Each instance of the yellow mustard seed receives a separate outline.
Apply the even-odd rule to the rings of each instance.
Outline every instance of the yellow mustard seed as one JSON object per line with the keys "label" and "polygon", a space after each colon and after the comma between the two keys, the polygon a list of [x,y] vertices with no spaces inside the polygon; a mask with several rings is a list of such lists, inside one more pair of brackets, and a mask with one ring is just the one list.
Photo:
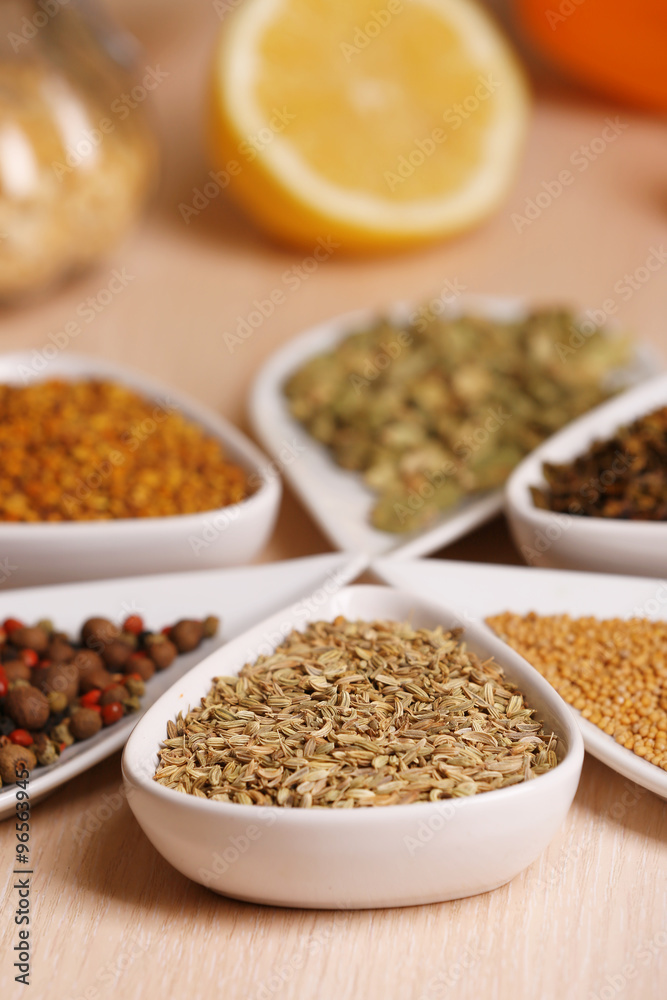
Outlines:
{"label": "yellow mustard seed", "polygon": [[524,615],[505,612],[486,619],[488,625],[506,642],[534,666],[582,716],[606,732],[629,750],[667,771],[667,622],[637,618],[600,620],[593,617],[572,618],[568,615],[542,616],[532,613]]}
{"label": "yellow mustard seed", "polygon": [[176,515],[217,509],[243,500],[250,493],[246,472],[227,459],[219,442],[165,401],[147,400],[121,384],[100,380],[69,382],[55,379],[23,387],[0,385],[0,520],[16,522],[105,520]]}

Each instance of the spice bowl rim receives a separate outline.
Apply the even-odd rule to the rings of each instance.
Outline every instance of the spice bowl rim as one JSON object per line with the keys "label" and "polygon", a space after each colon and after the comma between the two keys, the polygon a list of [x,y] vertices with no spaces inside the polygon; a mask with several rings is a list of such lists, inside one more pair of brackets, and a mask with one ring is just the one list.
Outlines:
{"label": "spice bowl rim", "polygon": [[580,535],[591,534],[599,540],[606,538],[612,543],[614,536],[635,536],[636,540],[653,536],[662,542],[667,529],[667,521],[651,521],[576,515],[537,507],[534,503],[530,491],[531,486],[547,486],[542,467],[544,462],[563,463],[574,460],[596,441],[607,438],[626,423],[642,417],[662,405],[667,405],[667,373],[661,373],[627,389],[584,414],[551,436],[522,460],[510,476],[505,487],[505,509],[511,524],[529,524],[543,528],[553,524],[555,519],[568,519],[568,534],[572,528]]}
{"label": "spice bowl rim", "polygon": [[10,533],[54,535],[59,529],[65,532],[95,533],[103,528],[133,532],[157,532],[175,525],[194,528],[200,519],[214,517],[222,512],[248,510],[268,505],[277,507],[281,494],[280,476],[271,474],[272,462],[243,432],[221,415],[185,392],[129,366],[80,352],[67,352],[49,362],[46,369],[27,381],[16,375],[8,377],[7,368],[29,367],[33,361],[31,353],[26,351],[0,353],[0,385],[29,386],[55,377],[66,380],[104,378],[116,381],[133,390],[150,402],[159,402],[159,396],[170,398],[185,417],[222,443],[227,454],[227,448],[234,452],[233,460],[249,475],[259,479],[259,485],[250,495],[235,503],[198,512],[158,516],[103,519],[25,522],[0,520],[0,540]]}
{"label": "spice bowl rim", "polygon": [[[283,847],[284,864],[290,864],[285,854],[298,851],[300,832],[316,831],[326,841],[329,831],[344,839],[334,844],[336,850],[356,852],[356,838],[372,831],[379,836],[419,823],[448,809],[460,823],[472,823],[485,843],[493,837],[485,832],[489,818],[511,824],[514,806],[520,815],[535,799],[556,803],[553,808],[562,810],[555,825],[552,817],[546,846],[568,810],[577,788],[583,760],[583,740],[572,711],[542,676],[484,626],[467,624],[456,612],[434,601],[426,601],[410,591],[381,585],[359,584],[342,588],[322,606],[295,619],[290,608],[268,618],[207,657],[156,701],[133,731],[123,751],[122,768],[129,804],[150,840],[171,864],[196,881],[202,881],[169,846],[170,833],[165,828],[183,829],[190,822],[202,825],[180,835],[191,839],[194,853],[224,836],[224,831],[273,817],[256,860],[263,878],[271,881],[273,868],[282,860],[272,854],[271,841],[284,833],[296,839]],[[247,659],[248,646],[266,651],[266,636],[287,633],[317,619],[331,620],[338,613],[350,618],[408,620],[412,610],[425,626],[465,627],[464,641],[497,659],[522,692],[530,689],[529,702],[533,706],[537,694],[538,707],[549,717],[547,724],[561,737],[558,766],[532,780],[470,796],[426,802],[351,809],[315,808],[289,808],[216,802],[168,789],[153,780],[160,742],[166,737],[166,720],[175,718],[179,708],[196,705],[209,689],[215,676],[236,673]],[[225,884],[211,887],[226,895],[279,905],[315,907],[337,905],[333,888],[286,899],[285,891],[258,888],[245,892]],[[406,905],[473,894],[502,884],[508,877],[494,883],[449,895],[446,887],[429,898],[407,899],[406,891],[380,901],[381,891],[371,902],[353,903],[350,908],[373,906]],[[517,819],[515,834],[526,836]],[[385,611],[368,612],[369,607],[386,607]],[[526,867],[534,858],[534,854],[516,870]],[[317,855],[319,846],[309,848]]]}

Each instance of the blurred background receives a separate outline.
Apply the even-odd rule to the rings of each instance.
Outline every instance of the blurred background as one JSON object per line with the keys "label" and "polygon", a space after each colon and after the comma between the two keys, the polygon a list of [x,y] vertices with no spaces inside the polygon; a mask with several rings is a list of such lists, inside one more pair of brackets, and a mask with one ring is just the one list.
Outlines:
{"label": "blurred background", "polygon": [[[146,99],[124,119],[117,108],[113,140],[128,141],[123,168],[132,188],[98,227],[101,262],[39,294],[8,303],[0,314],[2,350],[36,350],[59,341],[75,350],[131,364],[185,389],[245,427],[248,389],[262,361],[281,343],[322,318],[362,306],[381,308],[394,299],[425,300],[448,287],[475,293],[521,294],[536,303],[564,302],[618,322],[665,355],[664,317],[667,270],[662,265],[662,247],[667,244],[667,146],[664,83],[655,72],[656,47],[667,51],[665,13],[659,2],[632,6],[595,0],[491,0],[485,5],[511,43],[533,91],[527,130],[509,188],[498,208],[485,220],[453,238],[387,254],[331,254],[310,273],[298,271],[304,250],[285,248],[261,231],[224,191],[204,193],[215,165],[206,144],[216,46],[238,4],[228,0],[194,0],[186,5],[176,0],[110,0],[84,9],[94,19],[103,13],[138,40],[138,50],[102,22],[99,29],[120,61],[127,61]],[[235,335],[255,299],[266,300],[277,287],[285,293],[258,329],[241,343]],[[295,544],[300,553],[324,547],[314,528]],[[62,228],[85,224],[87,208],[77,218],[68,209]],[[14,0],[2,4],[19,19],[26,14]],[[5,55],[20,55],[22,43],[14,41]],[[115,182],[112,171],[102,182],[105,192]],[[63,51],[77,42],[67,31]],[[105,84],[119,93],[113,72]],[[566,183],[557,180],[565,170],[573,177]],[[275,557],[287,552],[276,542]],[[66,333],[74,320],[80,332]],[[286,271],[299,276],[286,283]],[[1,108],[7,124],[8,103]]]}

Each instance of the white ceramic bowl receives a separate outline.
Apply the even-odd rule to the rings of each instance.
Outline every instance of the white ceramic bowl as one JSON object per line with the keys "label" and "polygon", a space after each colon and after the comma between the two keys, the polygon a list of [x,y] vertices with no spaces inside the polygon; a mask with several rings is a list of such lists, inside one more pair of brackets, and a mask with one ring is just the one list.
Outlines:
{"label": "white ceramic bowl", "polygon": [[506,512],[514,538],[526,561],[535,566],[597,571],[663,577],[667,574],[667,522],[644,522],[561,514],[537,508],[532,501],[530,486],[546,486],[542,470],[543,463],[565,463],[584,453],[596,439],[606,440],[621,426],[667,404],[667,375],[662,375],[643,383],[606,402],[575,421],[546,441],[521,462],[509,479],[505,495]]}
{"label": "white ceramic bowl", "polygon": [[245,661],[274,648],[286,633],[310,620],[328,619],[340,614],[349,618],[409,620],[422,627],[460,625],[457,615],[406,592],[378,586],[350,586],[316,607],[301,605],[277,614],[212,654],[160,698],[137,725],[126,746],[122,764],[129,804],[147,836],[166,860],[186,876],[221,893],[257,903],[314,908],[357,908],[403,906],[448,900],[484,892],[504,884],[532,862],[547,846],[567,814],[577,787],[583,759],[583,742],[572,713],[550,685],[527,663],[482,627],[465,628],[470,647],[484,656],[493,655],[522,690],[542,721],[561,738],[561,760],[555,769],[529,782],[461,799],[351,810],[287,809],[219,803],[174,792],[152,781],[167,720],[200,701],[216,675],[236,673]]}
{"label": "white ceramic bowl", "polygon": [[0,552],[4,581],[10,587],[163,572],[191,570],[238,565],[249,562],[265,544],[273,530],[281,495],[280,480],[266,457],[236,428],[205,406],[156,380],[116,364],[66,351],[50,361],[44,372],[27,379],[21,374],[30,371],[34,359],[27,352],[0,355],[0,383],[23,385],[54,377],[72,380],[94,377],[122,382],[148,399],[176,408],[221,441],[227,455],[245,469],[256,486],[255,492],[241,503],[199,514],[106,521],[35,523],[0,523]]}
{"label": "white ceramic bowl", "polygon": [[[288,377],[309,359],[331,349],[354,331],[371,325],[383,314],[400,325],[419,315],[424,306],[398,301],[381,310],[365,309],[328,319],[291,340],[271,355],[257,374],[250,397],[249,410],[254,431],[266,451],[278,459],[288,453],[290,459],[281,462],[285,476],[304,505],[336,548],[344,551],[363,552],[374,558],[391,555],[402,558],[430,554],[460,538],[499,513],[504,505],[502,488],[467,497],[442,514],[431,527],[404,535],[377,530],[371,524],[370,515],[377,498],[360,476],[336,465],[327,448],[315,441],[300,423],[291,416],[284,395],[283,386]],[[530,304],[519,298],[482,295],[466,295],[449,302],[436,298],[427,303],[435,313],[450,317],[476,313],[498,322],[513,322],[526,316]],[[651,374],[655,362],[649,352],[639,349],[627,368],[618,370],[609,379],[609,388],[633,384]]]}

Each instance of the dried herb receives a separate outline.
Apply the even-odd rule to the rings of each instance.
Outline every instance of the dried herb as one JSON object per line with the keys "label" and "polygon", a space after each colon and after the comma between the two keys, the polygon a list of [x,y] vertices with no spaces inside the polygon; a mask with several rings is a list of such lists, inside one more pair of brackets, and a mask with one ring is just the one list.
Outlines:
{"label": "dried herb", "polygon": [[546,463],[542,466],[547,488],[530,488],[536,507],[574,515],[652,521],[667,521],[667,407],[662,407],[626,426],[620,427],[610,439],[594,442],[590,448],[572,462],[558,465]]}
{"label": "dried herb", "polygon": [[461,642],[461,631],[414,629],[410,624],[387,621],[351,622],[339,616],[333,623],[315,621],[302,633],[293,631],[273,653],[245,665],[238,676],[220,677],[198,707],[168,723],[155,781],[178,791],[224,802],[306,808],[315,806],[343,808],[400,804],[477,794],[530,779],[556,766],[556,736],[547,736],[518,689],[504,678],[502,668],[491,660],[482,662]]}
{"label": "dried herb", "polygon": [[587,328],[585,333],[570,312],[554,309],[531,313],[521,322],[499,323],[471,315],[449,320],[419,313],[413,322],[402,327],[383,321],[347,337],[329,352],[310,359],[288,379],[284,389],[291,412],[316,440],[328,447],[338,466],[363,473],[366,485],[379,495],[371,516],[373,526],[385,531],[404,532],[421,528],[469,494],[500,486],[522,457],[561,426],[603,400],[609,394],[603,384],[605,376],[628,361],[628,342]]}

